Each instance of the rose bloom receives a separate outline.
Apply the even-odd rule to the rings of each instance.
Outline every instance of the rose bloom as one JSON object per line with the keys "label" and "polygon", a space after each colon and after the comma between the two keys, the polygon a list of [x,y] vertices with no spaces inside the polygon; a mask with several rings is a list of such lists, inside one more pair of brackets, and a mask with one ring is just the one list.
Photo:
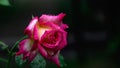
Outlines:
{"label": "rose bloom", "polygon": [[63,49],[67,44],[67,39],[66,41],[67,36],[67,32],[64,30],[69,27],[65,24],[63,24],[62,19],[64,18],[65,14],[61,13],[58,15],[49,15],[43,14],[40,18],[36,17],[33,18],[30,23],[25,30],[25,34],[29,35],[28,36],[28,38],[23,40],[23,41],[20,42],[19,47],[19,52],[16,53],[16,55],[20,55],[23,54],[23,60],[27,58],[29,58],[29,59],[31,62],[38,53],[39,53],[45,58],[52,61],[53,62],[57,65],[60,66],[60,63],[58,57],[61,49]]}

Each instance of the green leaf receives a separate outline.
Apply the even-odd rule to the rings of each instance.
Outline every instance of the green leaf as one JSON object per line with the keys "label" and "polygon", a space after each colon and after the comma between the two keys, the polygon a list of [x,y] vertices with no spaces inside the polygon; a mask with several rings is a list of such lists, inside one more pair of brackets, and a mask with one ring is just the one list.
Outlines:
{"label": "green leaf", "polygon": [[61,54],[59,55],[60,65],[62,67],[66,67],[67,65],[64,60],[64,58]]}
{"label": "green leaf", "polygon": [[0,0],[0,5],[6,6],[10,6],[9,0]]}
{"label": "green leaf", "polygon": [[22,59],[23,57],[23,55],[19,55],[21,56],[15,56],[15,60],[18,65],[19,66],[23,66],[26,62],[27,61]]}
{"label": "green leaf", "polygon": [[8,48],[8,44],[7,46],[4,42],[0,41],[0,46],[2,50],[6,50],[4,49]]}
{"label": "green leaf", "polygon": [[38,54],[31,63],[30,66],[31,64],[31,68],[45,68],[46,66],[46,62],[44,58],[39,54]]}

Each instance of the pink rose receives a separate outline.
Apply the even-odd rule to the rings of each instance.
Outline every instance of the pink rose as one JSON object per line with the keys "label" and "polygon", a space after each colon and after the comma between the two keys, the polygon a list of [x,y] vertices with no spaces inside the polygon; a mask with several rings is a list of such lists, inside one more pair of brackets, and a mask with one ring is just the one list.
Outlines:
{"label": "pink rose", "polygon": [[[45,58],[50,60],[52,61],[59,66],[60,66],[60,63],[58,57],[59,54],[61,49],[63,49],[67,44],[67,39],[66,41],[67,34],[68,33],[64,30],[69,27],[65,24],[63,24],[62,20],[65,15],[66,14],[61,13],[60,14],[56,16],[51,15],[47,15],[43,14],[38,20],[38,17],[33,18],[29,25],[28,26],[25,30],[25,35],[26,33],[29,37],[29,39],[25,39],[30,41],[26,41],[24,42],[22,41],[20,44],[20,49],[18,53],[17,54],[17,55],[22,54],[23,54],[25,58],[27,54],[27,57],[29,57],[31,61],[32,61],[34,57],[35,57],[38,52]],[[22,42],[23,42],[23,43],[24,44],[21,44]],[[31,42],[30,40],[31,38]],[[32,56],[32,60],[31,58]]]}
{"label": "pink rose", "polygon": [[37,52],[37,49],[33,49],[35,45],[36,47],[37,43],[36,43],[31,39],[25,39],[19,43],[19,52],[16,53],[16,56],[23,54],[23,60],[26,60],[24,59],[29,58],[30,63],[31,62],[37,54],[38,50]]}

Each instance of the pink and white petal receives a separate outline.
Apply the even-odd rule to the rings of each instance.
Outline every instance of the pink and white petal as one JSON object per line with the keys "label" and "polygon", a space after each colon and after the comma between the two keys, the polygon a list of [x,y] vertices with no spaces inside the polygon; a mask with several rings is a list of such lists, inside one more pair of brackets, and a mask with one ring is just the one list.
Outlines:
{"label": "pink and white petal", "polygon": [[60,62],[58,56],[59,58],[59,55],[60,51],[58,51],[54,56],[50,57],[50,60],[55,63],[59,68],[60,66]]}
{"label": "pink and white petal", "polygon": [[61,38],[61,42],[60,40],[59,45],[56,49],[60,50],[64,48],[67,44],[67,32],[63,31],[61,32],[63,32]]}
{"label": "pink and white petal", "polygon": [[[61,49],[65,46],[67,42],[66,39],[66,35],[67,35],[65,31],[61,29],[59,30],[58,30],[45,31],[45,33],[43,34],[39,43],[41,43],[44,47],[52,49],[56,50],[54,51]],[[45,36],[47,36],[51,34],[55,34],[53,33],[57,32],[58,37],[56,37],[56,43],[54,44],[50,44],[43,40],[47,37]]]}
{"label": "pink and white petal", "polygon": [[68,25],[67,24],[63,24],[62,22],[61,27],[63,29],[69,28],[68,27]]}
{"label": "pink and white petal", "polygon": [[40,23],[41,26],[44,26],[49,29],[60,29],[60,26],[59,26],[55,24],[53,23],[55,22],[47,22],[45,23]]}
{"label": "pink and white petal", "polygon": [[29,24],[25,30],[25,34],[28,34],[29,37],[32,37],[32,33],[35,25],[38,21],[38,17],[34,17]]}
{"label": "pink and white petal", "polygon": [[34,40],[38,40],[39,38],[39,26],[37,25],[35,25],[33,33],[33,38]]}
{"label": "pink and white petal", "polygon": [[[25,43],[26,43],[28,39],[26,39],[22,40],[19,44],[19,52],[16,53],[16,55],[20,55],[20,54],[24,53],[24,49]],[[26,52],[26,51],[25,50],[25,52]]]}
{"label": "pink and white petal", "polygon": [[51,30],[47,27],[45,26],[43,26],[35,25],[33,34],[34,36],[34,40],[40,40],[45,31]]}
{"label": "pink and white petal", "polygon": [[34,17],[36,18],[33,18],[27,27],[26,30],[30,30],[31,31],[34,27],[35,25],[38,21],[38,17]]}
{"label": "pink and white petal", "polygon": [[58,24],[61,24],[62,20],[64,17],[65,16],[67,15],[63,13],[61,13],[57,16]]}
{"label": "pink and white petal", "polygon": [[24,50],[23,51],[23,47],[26,41],[26,39],[22,41],[19,43],[19,50],[16,54],[16,56],[23,54]]}
{"label": "pink and white petal", "polygon": [[34,38],[35,40],[39,40],[40,42],[41,38],[45,32],[46,31],[52,30],[51,29],[47,27],[49,26],[42,26],[44,25],[40,26],[37,26],[36,24],[34,31]]}
{"label": "pink and white petal", "polygon": [[16,53],[16,55],[24,54],[25,55],[30,51],[31,47],[31,40],[29,39],[24,39],[24,40],[20,42],[19,47],[19,52]]}
{"label": "pink and white petal", "polygon": [[38,45],[38,50],[41,55],[45,58],[47,58],[48,55],[46,50],[40,45]]}
{"label": "pink and white petal", "polygon": [[53,15],[48,15],[44,14],[39,18],[39,22],[57,22],[57,16]]}
{"label": "pink and white petal", "polygon": [[53,45],[46,42],[45,38],[49,35],[55,32],[54,30],[52,31],[53,30],[49,31],[45,31],[41,38],[40,42],[44,47],[48,48],[52,49],[50,48],[55,48],[55,45],[54,47],[55,44]]}
{"label": "pink and white petal", "polygon": [[[60,50],[59,52],[58,50],[56,54],[54,54],[54,51],[50,50],[48,50],[46,48],[46,50],[41,46],[39,46],[39,51],[42,56],[47,59],[53,62],[59,67],[60,67],[59,57],[58,59],[59,55]],[[48,54],[49,52],[49,56]]]}
{"label": "pink and white petal", "polygon": [[33,46],[33,41],[30,39],[26,39],[26,41],[23,47],[23,50],[29,52],[31,49],[32,44]]}

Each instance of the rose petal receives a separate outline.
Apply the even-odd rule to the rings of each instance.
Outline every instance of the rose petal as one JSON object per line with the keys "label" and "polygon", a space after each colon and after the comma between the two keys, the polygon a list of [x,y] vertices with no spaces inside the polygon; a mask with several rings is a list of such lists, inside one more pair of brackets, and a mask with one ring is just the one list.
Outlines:
{"label": "rose petal", "polygon": [[54,56],[50,57],[50,60],[55,63],[59,68],[60,66],[59,57],[58,59],[60,51],[58,51]]}
{"label": "rose petal", "polygon": [[32,48],[32,50],[33,50],[35,51],[31,51],[31,46],[32,47],[36,46],[35,45],[35,42],[33,46],[33,41],[30,39],[26,39],[22,41],[21,41],[19,45],[20,46],[19,50],[20,51],[16,53],[16,56],[23,54],[23,60],[24,60],[29,57],[29,58],[31,62],[36,55],[36,53],[34,52],[36,52],[35,48]]}
{"label": "rose petal", "polygon": [[39,22],[57,22],[57,16],[53,15],[48,15],[44,14],[39,18]]}
{"label": "rose petal", "polygon": [[63,24],[62,22],[61,27],[63,29],[69,28],[68,27],[68,25],[67,24]]}
{"label": "rose petal", "polygon": [[29,58],[29,62],[30,62],[35,58],[37,54],[37,50],[35,50],[31,52]]}
{"label": "rose petal", "polygon": [[34,40],[41,40],[41,38],[45,31],[51,30],[52,29],[48,28],[48,26],[39,25],[41,26],[37,25],[35,25],[34,30]]}
{"label": "rose petal", "polygon": [[44,23],[40,22],[40,26],[43,26],[43,28],[52,29],[60,29],[60,26],[59,26],[55,24],[53,23],[55,22],[48,22]]}
{"label": "rose petal", "polygon": [[66,14],[62,13],[61,13],[57,16],[58,22],[57,24],[61,24],[62,20]]}
{"label": "rose petal", "polygon": [[56,64],[58,66],[60,66],[60,63],[58,57],[60,51],[59,50],[56,54],[52,55],[53,56],[46,54],[49,52],[46,52],[50,50],[45,49],[40,45],[38,45],[38,48],[41,55],[45,58],[50,60]]}
{"label": "rose petal", "polygon": [[48,55],[46,50],[39,44],[38,45],[38,50],[41,55],[45,58],[47,58],[47,54]]}
{"label": "rose petal", "polygon": [[38,17],[34,17],[29,24],[25,30],[25,34],[29,34],[28,35],[31,39],[33,32],[33,30],[35,25],[38,21]]}
{"label": "rose petal", "polygon": [[29,43],[30,45],[30,40],[28,39],[26,39],[22,41],[19,43],[19,52],[16,53],[16,55],[19,55],[25,52],[28,52],[30,50],[29,47],[30,49],[29,45],[30,47]]}
{"label": "rose petal", "polygon": [[39,31],[38,29],[39,29],[38,25],[35,25],[34,28],[33,36],[34,40],[38,40],[39,38],[39,33],[38,35]]}
{"label": "rose petal", "polygon": [[60,50],[64,48],[67,44],[67,32],[63,31],[65,30],[60,30],[60,32],[58,32],[62,35],[61,36],[60,35],[58,39],[60,40],[57,47],[56,46],[56,50]]}
{"label": "rose petal", "polygon": [[39,22],[45,23],[48,22],[46,23],[50,22],[54,22],[52,23],[59,25],[62,23],[62,20],[66,14],[62,13],[58,14],[60,15],[48,15],[44,14],[39,18]]}
{"label": "rose petal", "polygon": [[[40,43],[47,48],[51,48],[49,49],[53,48],[52,49],[54,48],[57,48],[55,47],[59,45],[59,41],[61,41],[61,38],[59,37],[61,37],[58,30],[52,30],[50,31],[44,31],[46,32],[42,35]],[[59,36],[54,39],[50,39],[51,36],[50,35],[54,35],[55,31],[57,34]],[[49,43],[49,41],[54,41],[55,39],[55,43],[51,44],[53,43]],[[54,37],[55,36],[53,36],[53,37]],[[56,50],[57,49],[55,49],[55,50]]]}

